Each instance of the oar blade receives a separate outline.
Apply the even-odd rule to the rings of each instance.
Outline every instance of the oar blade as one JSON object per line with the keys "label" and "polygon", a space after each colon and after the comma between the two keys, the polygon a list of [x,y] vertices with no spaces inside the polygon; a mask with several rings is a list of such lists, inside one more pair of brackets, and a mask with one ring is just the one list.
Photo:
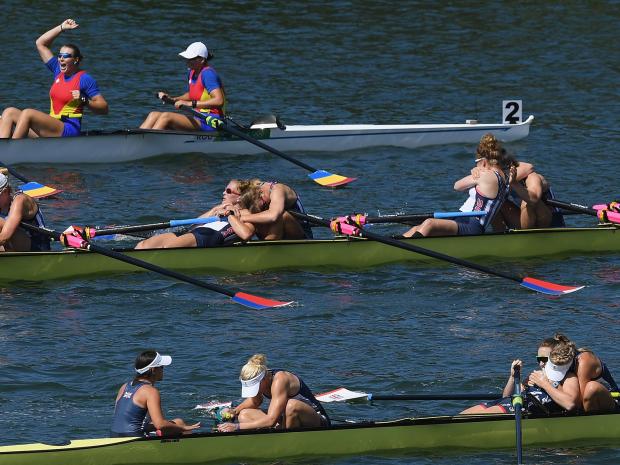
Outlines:
{"label": "oar blade", "polygon": [[20,186],[20,190],[22,191],[31,197],[36,198],[42,198],[52,196],[60,193],[63,191],[49,186],[43,185],[37,182],[29,182]]}
{"label": "oar blade", "polygon": [[533,278],[525,277],[520,284],[525,287],[531,290],[542,293],[550,295],[554,295],[558,296],[574,292],[584,288],[586,286],[569,286],[561,285],[537,279]]}
{"label": "oar blade", "polygon": [[330,187],[337,187],[345,185],[352,182],[356,180],[357,178],[346,177],[336,174],[331,173],[324,170],[318,170],[308,175],[312,180],[323,186]]}
{"label": "oar blade", "polygon": [[349,401],[357,399],[362,399],[367,400],[371,398],[371,394],[356,391],[352,391],[346,388],[342,387],[337,389],[315,395],[316,399],[322,402],[330,403],[331,402],[338,402]]}
{"label": "oar blade", "polygon": [[293,301],[286,302],[269,299],[254,295],[242,292],[237,292],[232,298],[232,300],[240,304],[253,309],[260,310],[268,308],[272,308],[285,306],[289,305],[293,303]]}

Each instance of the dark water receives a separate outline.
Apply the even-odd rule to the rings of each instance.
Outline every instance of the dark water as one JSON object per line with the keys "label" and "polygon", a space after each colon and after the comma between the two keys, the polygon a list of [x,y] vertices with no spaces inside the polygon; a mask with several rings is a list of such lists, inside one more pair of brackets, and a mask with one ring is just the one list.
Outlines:
{"label": "dark water", "polygon": [[[96,78],[112,109],[108,117],[87,116],[85,126],[90,129],[136,126],[156,104],[151,96],[158,88],[181,94],[185,66],[175,55],[194,40],[204,40],[217,56],[213,64],[225,80],[232,115],[245,122],[265,112],[277,112],[287,123],[456,123],[472,117],[488,123],[500,121],[502,98],[522,98],[525,113],[537,116],[530,137],[510,147],[521,159],[531,161],[552,181],[560,199],[589,204],[611,201],[619,194],[615,175],[619,105],[618,4],[470,2],[435,4],[420,2],[191,2],[92,1],[52,3],[5,1],[1,32],[4,54],[0,83],[0,105],[32,106],[45,110],[50,79],[34,48],[35,37],[68,16],[76,19],[82,27],[66,36],[82,48],[86,67]],[[617,348],[620,263],[617,256],[591,256],[492,264],[500,269],[589,287],[559,300],[534,294],[512,283],[450,266],[422,267],[395,265],[357,272],[336,270],[284,271],[201,278],[232,288],[299,302],[291,308],[257,312],[235,305],[222,296],[149,274],[33,284],[0,289],[0,444],[106,436],[116,390],[130,376],[134,355],[146,348],[155,348],[175,358],[160,387],[167,415],[207,421],[191,407],[207,400],[237,398],[239,366],[254,352],[266,352],[272,365],[299,372],[315,391],[345,386],[377,393],[491,391],[502,389],[511,359],[518,356],[533,370],[536,343],[556,330],[564,331],[580,345],[593,347],[616,371],[620,365]],[[361,179],[348,189],[331,191],[312,184],[302,170],[272,156],[178,156],[118,165],[24,165],[19,168],[33,178],[65,188],[63,199],[43,202],[50,225],[60,228],[72,223],[122,224],[193,215],[211,206],[230,177],[274,178],[297,187],[310,211],[325,216],[354,211],[380,212],[454,210],[463,197],[451,191],[453,181],[470,171],[473,147],[459,145],[411,150],[383,148],[339,154],[295,154],[309,164]],[[386,403],[371,405],[339,405],[328,408],[335,418],[386,418],[459,412],[467,402]],[[437,456],[357,457],[322,461],[337,464],[515,463],[511,450],[484,454]],[[525,450],[526,463],[608,464],[618,461],[620,449]],[[593,225],[592,218],[572,216],[571,225]]]}

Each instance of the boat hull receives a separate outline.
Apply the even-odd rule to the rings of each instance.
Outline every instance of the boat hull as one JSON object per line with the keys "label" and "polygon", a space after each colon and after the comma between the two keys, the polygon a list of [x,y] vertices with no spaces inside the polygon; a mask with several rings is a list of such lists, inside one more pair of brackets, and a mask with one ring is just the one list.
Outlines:
{"label": "boat hull", "polygon": [[[192,153],[250,155],[265,152],[247,141],[221,134],[193,133],[182,133],[171,131],[122,130],[113,132],[95,133],[69,138],[6,139],[0,140],[0,159],[5,164],[28,163],[105,163],[124,162],[168,154]],[[407,148],[458,143],[477,143],[484,134],[490,132],[506,143],[527,137],[533,116],[526,121],[518,124],[371,125],[292,125],[283,130],[271,127],[253,126],[247,134],[281,151],[315,151],[328,152],[345,151],[378,146],[395,146]]]}
{"label": "boat hull", "polygon": [[[138,250],[120,250],[129,255],[162,267],[184,272],[195,271],[222,273],[241,273],[288,268],[317,268],[321,267],[357,269],[399,262],[426,262],[437,264],[436,260],[422,255],[374,241],[357,238],[337,238],[328,240],[272,241],[257,241],[225,247],[197,249],[193,248]],[[405,242],[452,256],[470,260],[499,259],[504,260],[620,252],[620,227],[609,226],[592,228],[561,228],[517,231],[505,233],[476,236],[461,236],[409,239]],[[0,253],[0,282],[27,281],[42,281],[52,279],[80,278],[93,275],[140,271],[144,269],[92,252],[66,250],[55,252]]]}
{"label": "boat hull", "polygon": [[[480,416],[432,417],[381,422],[340,425],[329,428],[298,431],[260,431],[225,434],[217,433],[196,434],[178,439],[149,439],[127,438],[76,440],[60,447],[42,443],[0,447],[0,462],[4,465],[126,465],[153,464],[197,464],[271,460],[347,455],[372,455],[390,452],[409,454],[429,452],[453,453],[515,448],[515,423],[512,415],[484,415]],[[601,446],[617,444],[620,437],[620,418],[618,414],[523,419],[523,446],[527,448],[565,446]]]}

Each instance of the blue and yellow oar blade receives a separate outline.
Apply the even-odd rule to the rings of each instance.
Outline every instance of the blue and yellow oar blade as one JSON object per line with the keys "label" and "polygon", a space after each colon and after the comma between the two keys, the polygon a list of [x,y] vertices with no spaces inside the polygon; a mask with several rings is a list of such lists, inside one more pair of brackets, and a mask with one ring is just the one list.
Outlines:
{"label": "blue and yellow oar blade", "polygon": [[237,292],[232,296],[232,300],[238,303],[247,307],[259,310],[269,308],[279,307],[286,306],[294,302],[292,301],[286,302],[269,299],[246,293],[242,292]]}
{"label": "blue and yellow oar blade", "polygon": [[554,295],[558,296],[574,292],[580,290],[586,286],[566,286],[553,283],[533,278],[526,277],[522,279],[521,285],[531,290],[542,293],[550,295]]}
{"label": "blue and yellow oar blade", "polygon": [[52,196],[58,194],[63,191],[49,186],[43,185],[37,182],[29,182],[20,186],[20,190],[22,191],[31,197],[36,198],[42,198]]}
{"label": "blue and yellow oar blade", "polygon": [[323,186],[332,187],[337,187],[345,185],[356,180],[356,178],[345,177],[337,174],[333,174],[324,170],[318,170],[308,175],[314,181]]}

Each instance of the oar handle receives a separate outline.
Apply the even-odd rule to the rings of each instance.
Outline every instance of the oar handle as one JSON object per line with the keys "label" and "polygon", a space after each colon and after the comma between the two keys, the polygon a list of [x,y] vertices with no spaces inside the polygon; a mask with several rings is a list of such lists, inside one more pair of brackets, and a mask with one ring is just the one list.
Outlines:
{"label": "oar handle", "polygon": [[485,216],[486,212],[482,211],[464,212],[458,211],[460,212],[435,212],[415,214],[389,215],[374,217],[370,216],[366,217],[366,223],[378,224],[381,223],[396,223],[420,221],[431,218],[443,219],[461,217],[474,217]]}

